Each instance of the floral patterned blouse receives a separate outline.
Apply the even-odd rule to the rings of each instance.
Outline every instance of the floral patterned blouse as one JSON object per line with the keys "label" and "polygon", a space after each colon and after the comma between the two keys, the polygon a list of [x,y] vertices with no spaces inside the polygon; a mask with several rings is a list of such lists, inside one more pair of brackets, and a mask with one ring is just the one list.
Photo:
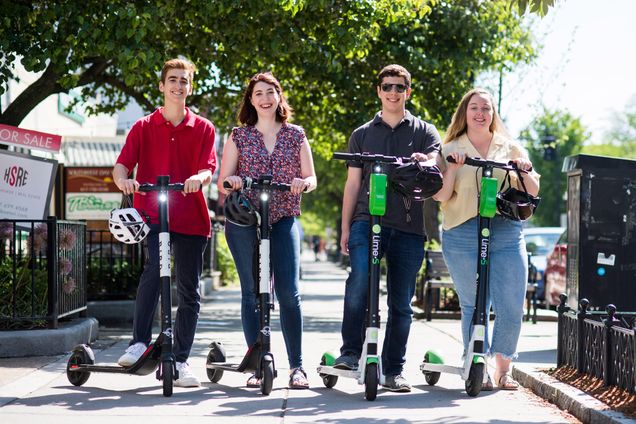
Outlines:
{"label": "floral patterned blouse", "polygon": [[[260,175],[272,175],[273,182],[290,184],[293,178],[302,178],[300,160],[300,148],[305,139],[305,134],[303,128],[285,122],[277,134],[275,145],[271,155],[267,150],[265,146],[262,133],[252,126],[235,127],[232,131],[232,138],[237,147],[239,153],[237,175],[243,177],[250,177],[257,180]],[[301,212],[300,207],[301,196],[292,194],[290,192],[274,191],[271,198],[270,207],[270,224],[275,223],[284,217],[299,216]],[[259,203],[258,192],[250,190],[247,195],[254,206],[258,208]]]}

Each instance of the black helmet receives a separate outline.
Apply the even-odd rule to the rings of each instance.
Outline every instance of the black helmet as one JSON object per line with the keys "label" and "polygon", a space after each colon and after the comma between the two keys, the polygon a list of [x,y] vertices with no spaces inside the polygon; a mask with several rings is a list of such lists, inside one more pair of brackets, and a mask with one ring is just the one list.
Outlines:
{"label": "black helmet", "polygon": [[260,216],[247,197],[242,191],[232,191],[227,196],[224,203],[224,214],[226,219],[232,223],[241,226],[251,226],[259,223],[260,219]]}
{"label": "black helmet", "polygon": [[442,187],[442,174],[436,164],[433,161],[429,162],[411,162],[398,166],[390,171],[388,176],[391,187],[396,191],[406,197],[418,201],[422,201],[436,194]]}
{"label": "black helmet", "polygon": [[524,191],[521,191],[511,186],[509,174],[506,175],[506,178],[502,184],[502,189],[507,178],[509,187],[504,191],[500,190],[497,194],[496,204],[498,212],[503,216],[510,219],[518,221],[524,221],[530,218],[533,214],[541,199],[531,195],[527,191],[523,179],[517,170],[520,182]]}

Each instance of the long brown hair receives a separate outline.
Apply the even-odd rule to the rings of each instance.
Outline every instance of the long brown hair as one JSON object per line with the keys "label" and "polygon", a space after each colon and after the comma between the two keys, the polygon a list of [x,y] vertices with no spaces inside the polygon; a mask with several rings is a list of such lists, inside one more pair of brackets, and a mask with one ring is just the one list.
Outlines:
{"label": "long brown hair", "polygon": [[496,132],[501,133],[508,134],[506,129],[497,111],[494,98],[490,92],[482,88],[473,88],[465,94],[459,103],[443,139],[443,144],[447,143],[466,133],[467,129],[467,110],[469,102],[473,95],[477,94],[485,96],[489,99],[493,112],[493,119],[488,130],[492,133]]}
{"label": "long brown hair", "polygon": [[256,74],[251,78],[243,96],[237,117],[238,121],[242,124],[247,125],[255,125],[258,120],[258,116],[256,110],[251,102],[251,98],[254,87],[258,82],[264,82],[268,84],[273,85],[280,98],[279,104],[276,113],[276,121],[284,123],[291,119],[294,110],[288,104],[278,80],[269,72],[265,72]]}

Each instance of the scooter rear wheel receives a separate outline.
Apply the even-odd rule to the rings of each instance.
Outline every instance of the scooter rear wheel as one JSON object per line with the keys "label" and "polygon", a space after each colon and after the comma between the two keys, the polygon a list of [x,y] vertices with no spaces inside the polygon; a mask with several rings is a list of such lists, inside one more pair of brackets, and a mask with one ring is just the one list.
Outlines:
{"label": "scooter rear wheel", "polygon": [[469,396],[473,397],[477,396],[480,392],[482,388],[483,380],[485,369],[485,363],[472,363],[470,369],[468,378],[465,383],[466,392]]}
{"label": "scooter rear wheel", "polygon": [[162,371],[163,393],[164,397],[168,397],[172,396],[173,392],[174,375],[173,362],[171,361],[163,361],[162,364]]}
{"label": "scooter rear wheel", "polygon": [[378,370],[378,365],[374,363],[366,364],[365,371],[365,377],[364,381],[365,387],[365,400],[372,401],[376,399],[377,395],[379,381]]}
{"label": "scooter rear wheel", "polygon": [[214,362],[225,362],[225,356],[215,348],[212,348],[208,354],[206,362],[206,372],[208,377],[211,382],[216,383],[223,377],[224,371],[220,369],[216,369],[207,367]]}
{"label": "scooter rear wheel", "polygon": [[[326,388],[333,388],[336,384],[338,380],[338,376],[321,373],[320,372],[320,377],[321,377]],[[326,365],[326,358],[324,354],[321,359],[320,365]]]}
{"label": "scooter rear wheel", "polygon": [[87,381],[90,376],[90,371],[71,371],[70,369],[74,366],[86,364],[92,364],[93,362],[85,351],[75,351],[68,360],[67,365],[67,377],[70,383],[76,386],[81,386]]}
{"label": "scooter rear wheel", "polygon": [[261,376],[261,382],[260,387],[262,395],[269,395],[272,391],[274,375],[274,370],[273,361],[270,357],[266,357],[262,359],[261,368],[262,375]]}

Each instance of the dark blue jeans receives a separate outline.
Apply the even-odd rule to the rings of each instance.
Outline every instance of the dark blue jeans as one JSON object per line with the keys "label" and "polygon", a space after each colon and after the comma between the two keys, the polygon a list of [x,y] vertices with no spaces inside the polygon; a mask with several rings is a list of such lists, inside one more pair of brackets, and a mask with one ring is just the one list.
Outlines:
{"label": "dark blue jeans", "polygon": [[[205,236],[188,235],[170,232],[170,241],[176,278],[178,303],[177,313],[174,323],[174,342],[173,351],[177,362],[185,362],[189,356],[193,342],[200,309],[199,280],[202,271],[203,261],[203,254],[208,240]],[[146,263],[139,283],[135,305],[133,329],[133,339],[130,344],[141,342],[150,344],[152,336],[152,326],[158,302],[160,291],[158,225],[151,225],[151,231],[146,240]]]}
{"label": "dark blue jeans", "polygon": [[[388,376],[401,373],[405,362],[406,348],[412,320],[411,302],[414,294],[416,278],[424,257],[425,237],[385,227],[381,229],[381,255],[386,257],[387,269],[388,315],[382,353],[382,365],[383,373]],[[355,221],[351,227],[348,247],[350,256],[351,272],[346,282],[344,312],[342,327],[343,344],[341,348],[342,355],[350,353],[361,356],[364,336],[368,290],[369,238],[369,221]]]}
{"label": "dark blue jeans", "polygon": [[[282,332],[286,347],[290,368],[302,367],[302,325],[301,300],[299,290],[300,241],[296,221],[292,216],[280,220],[272,225],[270,236],[271,268],[274,280],[274,289],[280,308],[280,317]],[[226,220],[225,229],[226,238],[238,272],[241,285],[242,298],[241,313],[244,335],[247,345],[251,346],[256,342],[259,330],[259,317],[257,309],[258,301],[253,272],[253,248],[257,241],[256,226],[240,227]]]}

